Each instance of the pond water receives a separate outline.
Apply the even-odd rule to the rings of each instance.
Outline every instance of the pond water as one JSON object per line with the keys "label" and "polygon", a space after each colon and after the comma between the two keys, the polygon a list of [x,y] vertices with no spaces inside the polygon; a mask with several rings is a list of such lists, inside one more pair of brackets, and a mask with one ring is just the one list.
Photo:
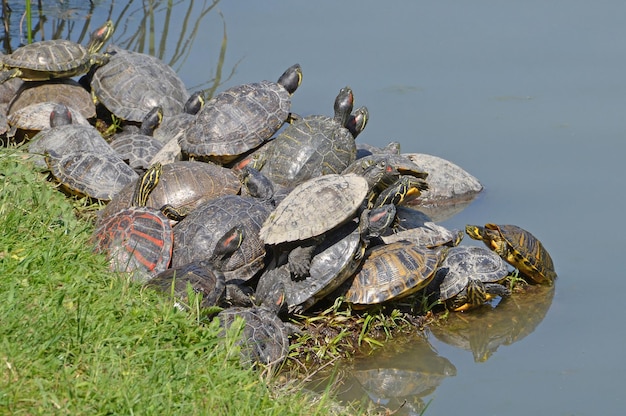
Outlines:
{"label": "pond water", "polygon": [[[626,42],[626,3],[612,0],[592,2],[575,0],[509,2],[413,1],[320,1],[222,2],[200,19],[203,2],[189,2],[195,8],[191,20],[199,19],[191,48],[174,66],[191,90],[215,77],[224,30],[228,36],[220,90],[241,83],[276,78],[295,61],[301,63],[305,79],[293,99],[293,110],[300,114],[331,114],[334,97],[342,86],[349,85],[355,91],[356,105],[369,107],[371,119],[359,141],[377,145],[399,140],[403,151],[435,154],[459,165],[478,178],[486,189],[467,209],[442,224],[451,228],[488,222],[516,224],[534,233],[551,253],[559,277],[553,290],[537,293],[536,302],[515,298],[484,316],[465,315],[453,318],[460,326],[454,337],[432,328],[424,339],[401,340],[361,363],[342,393],[346,398],[369,397],[396,407],[407,399],[403,412],[411,412],[430,402],[426,414],[563,415],[620,414],[626,403],[622,383],[626,372],[624,314],[620,307],[626,287],[620,259],[626,240],[623,220],[626,204],[624,193],[626,150]],[[156,47],[167,59],[176,55],[178,38],[191,39],[192,23],[184,24],[186,2],[174,6],[166,40],[161,44],[164,7],[156,2]],[[113,42],[128,41],[142,19],[142,5],[132,1],[122,27],[114,36]],[[95,2],[92,28],[127,5]],[[391,391],[378,390],[362,381],[370,378],[375,373],[396,374]],[[71,16],[83,25],[85,12],[78,7]],[[15,5],[12,21],[19,20],[19,7]],[[389,381],[373,381],[379,388]]]}

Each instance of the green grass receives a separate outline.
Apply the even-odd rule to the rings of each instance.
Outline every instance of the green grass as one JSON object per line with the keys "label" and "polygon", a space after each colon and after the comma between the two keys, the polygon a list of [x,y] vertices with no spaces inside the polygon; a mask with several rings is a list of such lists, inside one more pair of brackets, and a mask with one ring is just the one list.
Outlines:
{"label": "green grass", "polygon": [[64,414],[81,415],[124,414],[158,415],[191,414],[233,415],[260,414],[266,415],[330,414],[329,403],[323,399],[313,402],[311,398],[279,387],[258,372],[239,366],[237,349],[233,345],[236,329],[223,339],[216,324],[199,325],[193,312],[181,313],[167,300],[120,275],[110,273],[102,256],[92,254],[89,242],[93,224],[75,215],[81,204],[65,197],[23,160],[23,153],[3,148],[0,152],[0,221],[2,228],[0,241],[0,413],[21,414]]}

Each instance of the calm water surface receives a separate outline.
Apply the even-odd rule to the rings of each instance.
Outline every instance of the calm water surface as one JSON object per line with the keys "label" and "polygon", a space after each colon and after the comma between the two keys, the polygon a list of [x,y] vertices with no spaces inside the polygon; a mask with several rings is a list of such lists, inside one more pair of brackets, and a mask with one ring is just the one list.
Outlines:
{"label": "calm water surface", "polygon": [[[276,79],[287,66],[299,61],[304,71],[304,82],[293,98],[293,110],[301,114],[331,114],[335,94],[346,84],[354,89],[357,106],[367,105],[372,119],[358,140],[381,146],[392,140],[400,141],[403,151],[435,154],[458,164],[481,180],[486,190],[469,208],[443,224],[457,228],[469,223],[510,223],[522,226],[540,238],[553,257],[559,277],[554,291],[537,297],[536,305],[520,299],[505,318],[464,316],[474,330],[460,329],[454,340],[430,330],[425,341],[400,341],[363,363],[342,394],[351,398],[358,394],[393,404],[394,400],[383,393],[364,395],[358,375],[369,369],[387,367],[413,370],[415,375],[397,374],[400,386],[434,384],[415,390],[416,398],[406,409],[431,401],[426,414],[543,415],[570,415],[621,414],[626,402],[622,389],[626,369],[623,300],[626,289],[622,261],[626,235],[623,225],[626,139],[626,41],[626,3],[619,1],[538,1],[512,2],[404,1],[385,3],[362,1],[304,1],[222,2],[199,23],[198,34],[186,61],[178,64],[179,73],[190,89],[213,78],[225,24],[228,41],[223,76],[235,72],[219,89],[263,79]],[[478,344],[476,327],[508,328],[526,319],[530,321],[528,333],[506,334],[506,329],[493,331],[490,357],[477,362],[469,346]],[[165,50],[168,57],[177,47],[172,33],[180,32],[184,11],[176,9]],[[103,2],[95,9],[94,26],[104,20],[111,2]],[[127,35],[116,33],[115,43]]]}

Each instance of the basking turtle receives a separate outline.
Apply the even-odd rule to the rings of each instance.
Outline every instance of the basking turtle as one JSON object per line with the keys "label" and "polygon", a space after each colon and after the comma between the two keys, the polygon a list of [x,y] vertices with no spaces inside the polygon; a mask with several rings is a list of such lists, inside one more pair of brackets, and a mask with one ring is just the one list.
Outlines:
{"label": "basking turtle", "polygon": [[301,65],[295,64],[286,70],[277,82],[264,81],[240,85],[219,93],[205,104],[185,131],[179,141],[183,154],[196,159],[206,159],[223,164],[230,162],[267,141],[283,124],[290,117],[291,96],[299,86],[302,78]]}
{"label": "basking turtle", "polygon": [[219,240],[212,255],[205,259],[196,261],[177,267],[170,268],[160,273],[147,282],[146,286],[153,287],[182,300],[184,305],[189,305],[187,286],[190,285],[193,291],[202,295],[200,306],[204,308],[219,306],[224,302],[226,293],[226,281],[221,269],[226,258],[238,249],[243,239],[243,230],[238,227],[234,227]]}
{"label": "basking turtle", "polygon": [[510,295],[510,290],[500,283],[508,274],[508,266],[496,253],[483,247],[471,246],[457,246],[448,250],[446,257],[441,263],[431,284],[428,289],[439,294],[439,298],[450,309],[456,311],[465,311],[482,305],[496,296],[504,297]]}
{"label": "basking turtle", "polygon": [[412,201],[410,204],[428,214],[434,221],[439,222],[451,217],[461,211],[471,203],[483,189],[481,183],[473,176],[459,166],[449,161],[436,156],[414,153],[405,153],[400,156],[410,159],[428,173],[429,192]]}
{"label": "basking turtle", "polygon": [[46,81],[39,81],[25,82],[17,92],[15,96],[9,105],[8,114],[11,114],[19,110],[34,104],[45,102],[51,102],[65,105],[68,107],[77,111],[86,119],[94,118],[96,115],[96,109],[94,104],[88,91],[83,88],[78,82],[70,78],[65,78]]}
{"label": "basking turtle", "polygon": [[[334,108],[335,112],[334,118],[321,115],[312,115],[297,119],[283,130],[279,135],[260,151],[260,155],[254,166],[275,183],[284,187],[293,187],[311,178],[332,173],[339,174],[356,159],[356,146],[353,134],[346,128],[353,107],[354,97],[351,89],[347,87],[341,89],[335,100]],[[359,128],[364,128],[366,123],[364,121]]]}
{"label": "basking turtle", "polygon": [[529,232],[515,225],[499,225],[488,223],[483,227],[472,225],[466,225],[466,233],[473,239],[483,241],[487,247],[494,251],[507,262],[520,271],[520,273],[528,277],[536,283],[552,284],[557,277],[551,257],[540,241]]}
{"label": "basking turtle", "polygon": [[360,269],[349,284],[344,296],[346,301],[361,307],[399,299],[412,294],[426,287],[434,277],[436,269],[443,258],[443,248],[430,249],[416,245],[409,241],[399,241],[393,243],[376,246],[367,251]]}
{"label": "basking turtle", "polygon": [[163,112],[162,108],[157,106],[147,113],[143,120],[137,132],[126,133],[122,133],[116,136],[111,142],[111,146],[115,152],[119,154],[122,159],[128,163],[130,167],[139,172],[145,171],[152,163],[153,158],[163,146],[161,142],[152,136],[155,128],[160,124],[163,117]]}
{"label": "basking turtle", "polygon": [[201,204],[174,227],[174,237],[173,268],[204,258],[206,254],[213,252],[218,240],[229,230],[236,226],[242,227],[246,237],[236,251],[229,256],[222,269],[227,281],[234,280],[247,281],[257,274],[265,265],[264,260],[266,252],[265,247],[259,236],[261,226],[272,210],[272,206],[256,198],[238,195],[221,195],[208,200]]}
{"label": "basking turtle", "polygon": [[74,42],[60,39],[35,42],[16,49],[12,54],[0,56],[0,62],[2,69],[0,76],[0,84],[13,77],[18,77],[30,81],[42,81],[57,78],[69,78],[86,72],[94,65],[106,62],[106,57],[97,54],[114,31],[113,23],[109,20],[101,27],[95,30],[91,35],[89,43],[86,47]]}
{"label": "basking turtle", "polygon": [[276,368],[284,361],[289,351],[289,341],[288,337],[292,330],[277,316],[284,304],[284,287],[277,282],[267,293],[267,297],[263,299],[261,305],[249,307],[231,307],[220,312],[217,317],[220,321],[220,325],[226,329],[230,328],[237,319],[242,319],[244,323],[242,334],[237,344],[241,347],[241,362],[243,366],[248,367],[257,363]]}
{"label": "basking turtle", "polygon": [[405,206],[396,206],[396,219],[394,225],[384,232],[381,238],[385,243],[389,243],[402,240],[406,240],[411,241],[418,245],[433,248],[440,246],[457,246],[461,241],[464,235],[463,230],[450,230],[440,225],[435,223],[424,213],[416,209]]}
{"label": "basking turtle", "polygon": [[395,214],[395,205],[386,205],[375,209],[363,211],[359,221],[351,221],[330,232],[321,244],[316,247],[312,255],[308,276],[300,279],[292,279],[288,264],[267,271],[261,276],[257,289],[257,293],[261,292],[278,279],[284,283],[286,302],[290,312],[300,313],[308,309],[328,294],[332,292],[352,276],[361,263],[365,251],[371,239],[379,236],[393,221]]}
{"label": "basking turtle", "polygon": [[[216,197],[227,195],[233,195],[239,193],[241,184],[234,172],[229,169],[214,164],[192,161],[180,161],[162,166],[162,173],[158,184],[147,198],[146,205],[158,209],[168,206],[181,215],[190,213],[200,205]],[[103,219],[121,209],[130,206],[135,184],[129,184],[116,195],[101,212],[101,218]]]}
{"label": "basking turtle", "polygon": [[74,120],[75,116],[71,109],[62,104],[55,104],[49,113],[48,118],[50,128],[43,130],[36,134],[28,144],[28,150],[30,154],[35,155],[33,158],[37,166],[42,168],[46,167],[44,155],[51,152],[61,155],[73,152],[86,152],[102,154],[113,154],[114,152],[110,145],[106,142],[97,129],[90,125],[74,124]]}
{"label": "basking turtle", "polygon": [[[10,127],[7,135],[12,138],[15,137],[17,141],[26,138],[33,138],[37,133],[50,127],[50,114],[59,104],[52,102],[39,102],[27,106],[13,112],[8,116],[7,120]],[[89,121],[76,110],[72,108],[68,108],[70,114],[72,119],[71,124],[91,127]]]}
{"label": "basking turtle", "polygon": [[160,106],[165,117],[182,112],[184,104],[188,100],[189,95],[183,82],[172,68],[156,57],[141,53],[122,49],[118,47],[110,46],[106,49],[109,56],[108,63],[99,67],[94,71],[91,81],[92,96],[118,118],[128,121],[141,122],[148,112],[155,107]]}
{"label": "basking turtle", "polygon": [[92,241],[95,246],[95,252],[102,252],[106,254],[112,270],[133,273],[134,280],[145,281],[164,271],[168,268],[172,256],[173,240],[172,228],[169,221],[159,210],[145,206],[146,199],[158,182],[161,172],[161,165],[154,165],[144,173],[135,186],[132,206],[121,210],[108,217],[98,225],[92,236]]}
{"label": "basking turtle", "polygon": [[46,153],[46,163],[53,176],[60,184],[62,189],[72,195],[83,196],[104,201],[109,201],[128,184],[138,177],[137,173],[131,168],[115,153],[101,153],[81,151],[73,151],[63,154],[57,153],[53,150],[48,149]]}

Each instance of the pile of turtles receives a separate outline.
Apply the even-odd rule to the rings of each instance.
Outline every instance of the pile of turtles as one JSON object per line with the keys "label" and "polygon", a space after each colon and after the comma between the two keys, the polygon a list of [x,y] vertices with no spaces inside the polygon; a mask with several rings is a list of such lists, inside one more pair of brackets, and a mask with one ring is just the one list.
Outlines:
{"label": "pile of turtles", "polygon": [[[1,95],[6,123],[2,130],[7,140],[24,141],[36,164],[45,169],[65,193],[106,203],[99,216],[93,236],[94,249],[107,255],[112,270],[131,273],[135,280],[175,297],[178,307],[187,308],[190,293],[199,294],[201,307],[220,311],[217,316],[226,327],[238,316],[245,320],[242,354],[248,362],[280,363],[289,350],[288,335],[299,329],[288,323],[294,316],[312,314],[322,305],[341,299],[348,308],[360,309],[425,295],[450,310],[465,311],[511,293],[505,283],[511,265],[532,283],[551,285],[557,276],[550,256],[535,236],[515,225],[468,225],[465,230],[449,230],[436,223],[458,212],[483,189],[478,180],[453,163],[431,155],[401,153],[397,142],[380,149],[355,141],[371,117],[366,107],[355,108],[354,93],[348,86],[341,89],[334,100],[333,115],[299,115],[291,110],[291,97],[302,83],[302,70],[298,63],[286,69],[277,81],[259,81],[230,88],[209,99],[200,91],[190,95],[175,71],[155,57],[111,46],[99,53],[114,29],[111,21],[94,31],[87,47],[61,40],[32,43],[0,58]],[[103,116],[119,120],[122,130],[105,139],[95,125]],[[459,245],[464,235],[484,242],[486,247]]]}

